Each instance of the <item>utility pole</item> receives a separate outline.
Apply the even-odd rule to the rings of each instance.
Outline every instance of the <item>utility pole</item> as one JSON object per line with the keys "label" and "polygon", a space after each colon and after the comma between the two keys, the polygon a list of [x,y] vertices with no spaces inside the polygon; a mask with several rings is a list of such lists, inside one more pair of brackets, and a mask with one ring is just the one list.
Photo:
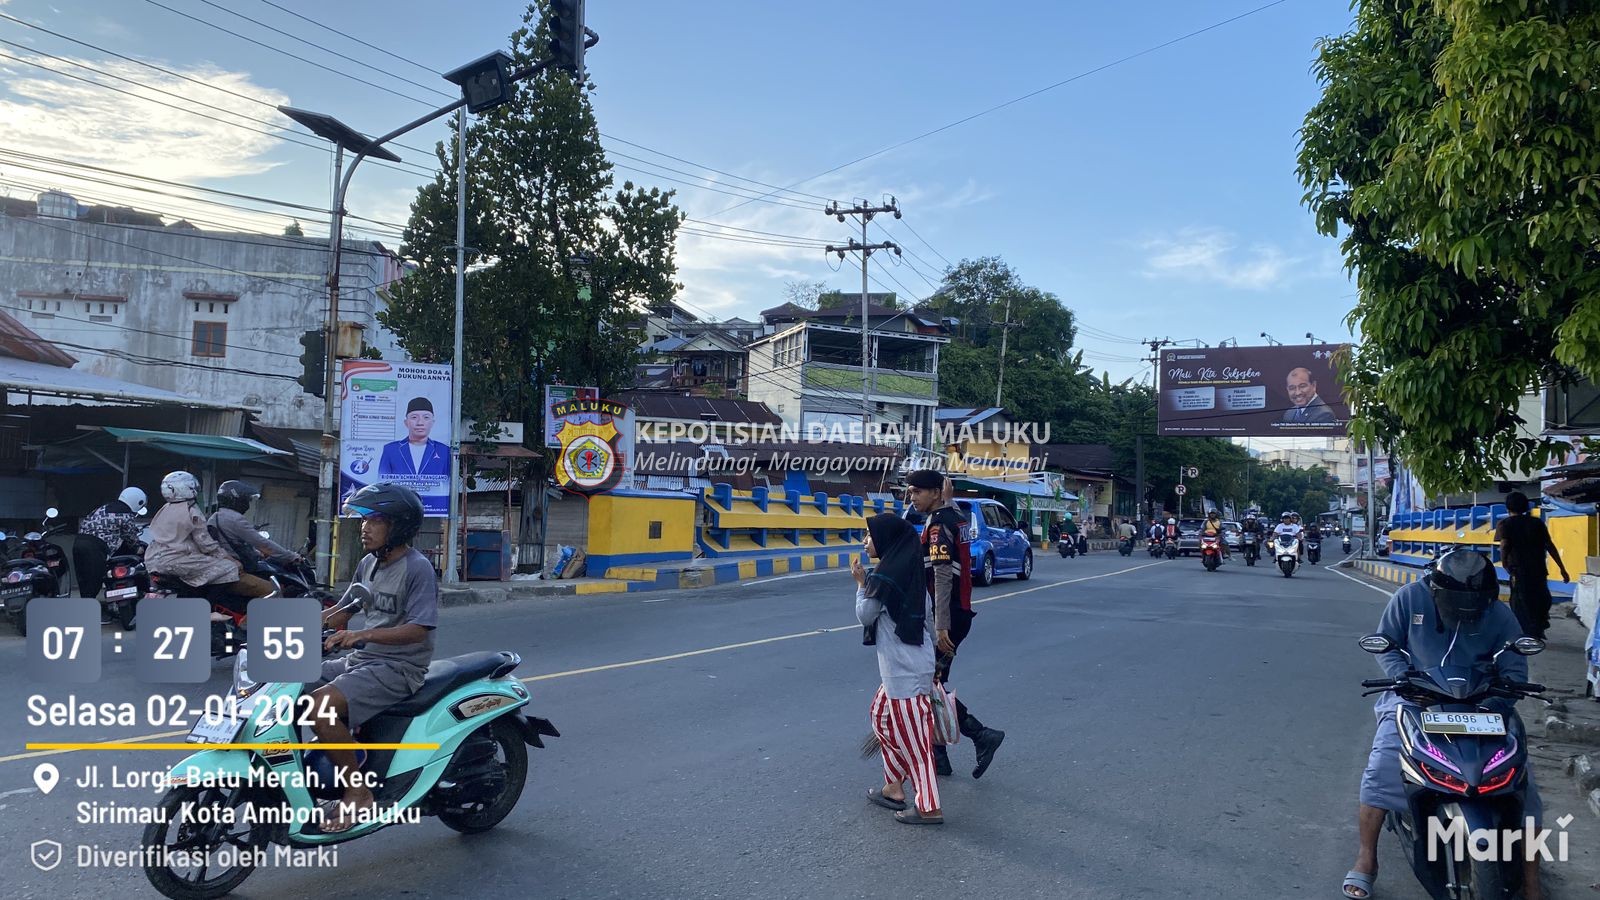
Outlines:
{"label": "utility pole", "polygon": [[1011,297],[1009,293],[1006,298],[1002,328],[1002,345],[1000,350],[995,405],[997,407],[1001,406],[1001,393],[1003,385],[1005,360],[1007,350],[1009,329],[1011,325],[1009,318],[1009,310],[1011,302]]}
{"label": "utility pole", "polygon": [[[1135,426],[1136,442],[1136,488],[1140,510],[1144,511],[1148,503],[1145,479],[1144,436],[1142,430],[1143,417],[1142,412]],[[1172,343],[1171,339],[1151,339],[1143,342],[1149,347],[1151,354],[1147,361],[1151,363],[1156,373],[1153,384],[1156,396],[1156,403],[1159,404],[1159,353],[1161,348]],[[1153,511],[1149,514],[1154,517]]]}
{"label": "utility pole", "polygon": [[872,244],[867,243],[868,226],[873,217],[880,213],[890,213],[897,219],[903,216],[894,197],[890,197],[887,204],[872,207],[861,203],[845,210],[833,202],[823,209],[826,214],[835,216],[842,223],[848,215],[859,216],[862,234],[860,242],[852,238],[845,247],[825,246],[825,253],[836,253],[841,260],[849,253],[858,251],[862,254],[861,325],[862,414],[863,442],[867,440],[867,432],[873,417],[870,399],[871,381],[870,376],[871,358],[869,348],[869,258],[876,250],[892,250],[897,256],[902,254],[901,248],[889,241]]}

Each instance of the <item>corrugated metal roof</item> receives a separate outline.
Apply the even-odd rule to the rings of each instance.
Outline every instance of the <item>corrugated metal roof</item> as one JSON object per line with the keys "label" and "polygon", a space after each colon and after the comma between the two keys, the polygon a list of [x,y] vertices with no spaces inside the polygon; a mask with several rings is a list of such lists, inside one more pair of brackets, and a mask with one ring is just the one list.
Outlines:
{"label": "corrugated metal roof", "polygon": [[633,409],[639,420],[668,420],[709,421],[779,425],[783,420],[763,403],[758,402],[639,391],[625,391],[612,398]]}
{"label": "corrugated metal roof", "polygon": [[196,408],[236,410],[250,408],[238,403],[214,401],[53,365],[0,355],[0,386],[18,392],[30,392],[53,396],[86,398],[101,401],[119,401],[147,405],[157,404],[186,406]]}

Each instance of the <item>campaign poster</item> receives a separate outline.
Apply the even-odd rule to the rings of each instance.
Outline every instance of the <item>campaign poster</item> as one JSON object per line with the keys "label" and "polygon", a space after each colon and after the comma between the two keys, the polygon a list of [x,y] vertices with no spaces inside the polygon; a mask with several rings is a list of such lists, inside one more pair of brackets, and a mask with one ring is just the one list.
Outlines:
{"label": "campaign poster", "polygon": [[450,365],[358,359],[342,360],[339,384],[341,402],[340,503],[362,487],[381,482],[401,483],[419,493],[428,517],[445,517],[449,514],[452,461],[452,382]]}
{"label": "campaign poster", "polygon": [[1158,434],[1166,436],[1294,436],[1323,437],[1344,436],[1351,415],[1333,366],[1347,345],[1320,344],[1301,346],[1193,348],[1168,348],[1160,352]]}
{"label": "campaign poster", "polygon": [[544,435],[546,447],[557,448],[563,446],[558,433],[563,424],[560,417],[553,413],[554,406],[574,400],[600,400],[599,388],[551,384],[544,386]]}

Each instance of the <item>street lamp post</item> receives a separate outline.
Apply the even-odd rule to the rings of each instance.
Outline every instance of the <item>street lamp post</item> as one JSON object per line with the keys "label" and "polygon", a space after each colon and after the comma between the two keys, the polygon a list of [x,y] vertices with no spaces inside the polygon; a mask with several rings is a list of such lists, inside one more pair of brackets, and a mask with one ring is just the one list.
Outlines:
{"label": "street lamp post", "polygon": [[1260,333],[1260,337],[1265,338],[1270,346],[1282,346],[1282,342],[1278,341],[1270,335],[1264,331]]}

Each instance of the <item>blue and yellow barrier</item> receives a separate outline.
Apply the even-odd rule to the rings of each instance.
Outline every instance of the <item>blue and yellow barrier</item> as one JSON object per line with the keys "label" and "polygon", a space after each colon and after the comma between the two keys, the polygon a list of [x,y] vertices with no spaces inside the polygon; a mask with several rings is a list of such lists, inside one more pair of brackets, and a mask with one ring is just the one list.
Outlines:
{"label": "blue and yellow barrier", "polygon": [[695,528],[698,506],[695,496],[679,493],[662,493],[643,491],[613,491],[588,497],[588,520],[587,573],[612,577],[609,571],[615,568],[689,563],[694,557]]}
{"label": "blue and yellow barrier", "polygon": [[804,553],[851,552],[864,542],[866,517],[883,512],[902,513],[902,502],[869,501],[847,494],[832,498],[823,493],[803,494],[797,491],[773,492],[763,486],[747,491],[735,491],[730,485],[719,483],[705,489],[701,497],[702,520],[698,533],[698,545],[704,556],[715,558],[777,556],[793,551]]}
{"label": "blue and yellow barrier", "polygon": [[[1495,563],[1503,583],[1509,580],[1501,563],[1500,550],[1494,539],[1495,527],[1509,514],[1503,503],[1402,514],[1391,522],[1389,563],[1419,569],[1452,547],[1471,547],[1487,552]],[[1596,520],[1594,516],[1536,510],[1543,518],[1569,572],[1576,576],[1584,571],[1585,557],[1595,554]],[[1572,597],[1573,585],[1563,582],[1553,560],[1547,559],[1547,576],[1552,594],[1558,601]]]}

